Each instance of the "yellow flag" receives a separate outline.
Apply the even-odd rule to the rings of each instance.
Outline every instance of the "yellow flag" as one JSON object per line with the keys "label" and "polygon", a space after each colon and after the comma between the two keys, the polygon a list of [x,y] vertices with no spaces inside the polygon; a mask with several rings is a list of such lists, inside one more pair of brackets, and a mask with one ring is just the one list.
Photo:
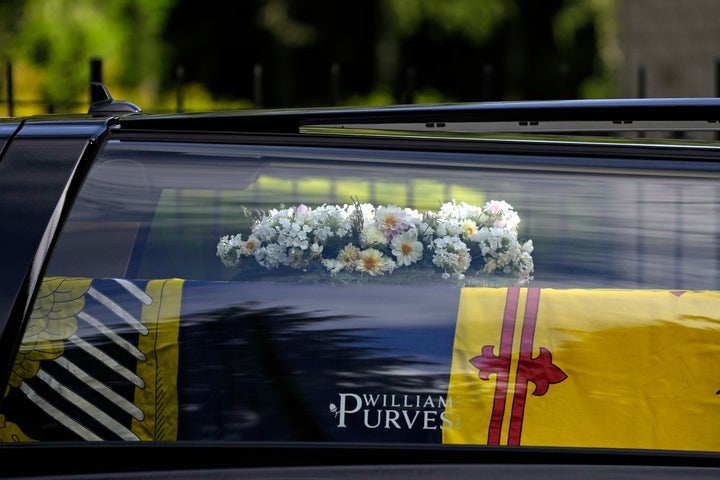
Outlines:
{"label": "yellow flag", "polygon": [[468,444],[586,447],[720,451],[720,292],[641,290],[567,290],[524,288],[493,289],[468,287],[461,292],[448,397],[452,403],[453,428],[443,431],[443,443]]}

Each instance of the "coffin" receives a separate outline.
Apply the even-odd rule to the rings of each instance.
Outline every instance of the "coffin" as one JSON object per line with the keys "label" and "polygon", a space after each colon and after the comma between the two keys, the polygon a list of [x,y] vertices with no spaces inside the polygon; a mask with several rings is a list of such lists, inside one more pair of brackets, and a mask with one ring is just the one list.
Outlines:
{"label": "coffin", "polygon": [[306,285],[289,283],[206,282],[177,279],[137,280],[52,277],[45,280],[28,327],[3,406],[2,441],[95,440],[154,441],[210,440],[262,441],[393,442],[720,451],[720,435],[714,415],[720,405],[720,292],[708,291],[610,290],[378,285]]}

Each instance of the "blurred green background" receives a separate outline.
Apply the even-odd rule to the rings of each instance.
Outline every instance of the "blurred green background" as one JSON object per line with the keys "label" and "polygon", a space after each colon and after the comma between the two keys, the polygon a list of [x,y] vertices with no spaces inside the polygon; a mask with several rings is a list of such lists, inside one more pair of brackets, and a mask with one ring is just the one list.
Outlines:
{"label": "blurred green background", "polygon": [[[631,0],[232,0],[0,0],[0,116],[7,114],[9,99],[13,99],[13,115],[55,112],[86,112],[92,59],[102,60],[102,78],[115,98],[135,102],[145,110],[158,112],[313,106],[613,97],[624,94],[622,70],[629,68],[621,49],[623,9]],[[656,0],[654,5],[667,4],[681,12],[685,1],[696,7],[711,0]],[[653,8],[652,0],[634,0],[640,20],[653,22],[641,9]],[[712,59],[705,60],[712,71]]]}

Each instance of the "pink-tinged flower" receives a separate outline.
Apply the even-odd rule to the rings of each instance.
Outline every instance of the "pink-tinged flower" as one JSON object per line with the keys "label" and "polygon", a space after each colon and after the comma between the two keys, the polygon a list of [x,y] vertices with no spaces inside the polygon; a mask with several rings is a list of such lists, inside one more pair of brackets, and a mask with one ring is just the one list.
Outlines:
{"label": "pink-tinged flower", "polygon": [[379,230],[383,232],[388,239],[392,239],[397,234],[407,230],[411,226],[405,211],[394,205],[391,205],[386,207],[378,207],[375,213],[376,224]]}

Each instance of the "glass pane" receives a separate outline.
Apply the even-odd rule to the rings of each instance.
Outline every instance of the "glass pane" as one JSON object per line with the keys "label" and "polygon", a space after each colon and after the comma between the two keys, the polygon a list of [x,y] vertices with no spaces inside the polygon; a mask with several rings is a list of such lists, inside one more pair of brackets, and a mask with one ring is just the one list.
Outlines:
{"label": "glass pane", "polygon": [[[63,230],[28,327],[4,414],[28,439],[119,440],[347,441],[716,450],[720,447],[703,418],[691,413],[704,403],[702,390],[715,394],[713,353],[720,341],[712,319],[717,307],[717,190],[713,179],[634,171],[521,167],[521,160],[485,155],[307,148],[111,143],[93,168]],[[654,350],[670,349],[684,361],[673,362]],[[650,396],[654,408],[636,407]]]}
{"label": "glass pane", "polygon": [[[406,283],[438,279],[445,273],[460,285],[486,282],[500,276],[521,280],[532,266],[533,286],[708,289],[716,282],[718,255],[715,245],[717,190],[712,179],[590,172],[496,170],[473,158],[475,167],[451,168],[451,155],[416,154],[426,165],[389,152],[281,151],[228,147],[166,146],[164,151],[153,145],[124,151],[113,145],[90,175],[50,267],[50,274],[138,278],[176,277],[212,280],[279,280],[289,275],[292,281],[364,281]],[[358,273],[350,264],[328,279],[340,251],[350,243],[362,250],[377,249],[388,264],[371,272]],[[246,241],[283,215],[289,218],[288,229],[304,226],[294,244],[277,224],[273,234],[251,243],[257,247],[250,256]],[[442,261],[438,242],[444,236],[462,239],[470,257],[461,253]],[[368,241],[378,229],[378,212],[399,225]],[[221,237],[235,238],[226,248],[225,263],[239,263],[228,268],[216,254]],[[362,211],[365,224],[353,230],[349,219]],[[423,247],[396,238],[408,231]],[[400,259],[394,252],[401,246],[409,252]],[[321,220],[339,222],[334,227],[318,224]],[[488,208],[501,208],[494,217]],[[494,242],[499,238],[507,242],[501,247]]]}

